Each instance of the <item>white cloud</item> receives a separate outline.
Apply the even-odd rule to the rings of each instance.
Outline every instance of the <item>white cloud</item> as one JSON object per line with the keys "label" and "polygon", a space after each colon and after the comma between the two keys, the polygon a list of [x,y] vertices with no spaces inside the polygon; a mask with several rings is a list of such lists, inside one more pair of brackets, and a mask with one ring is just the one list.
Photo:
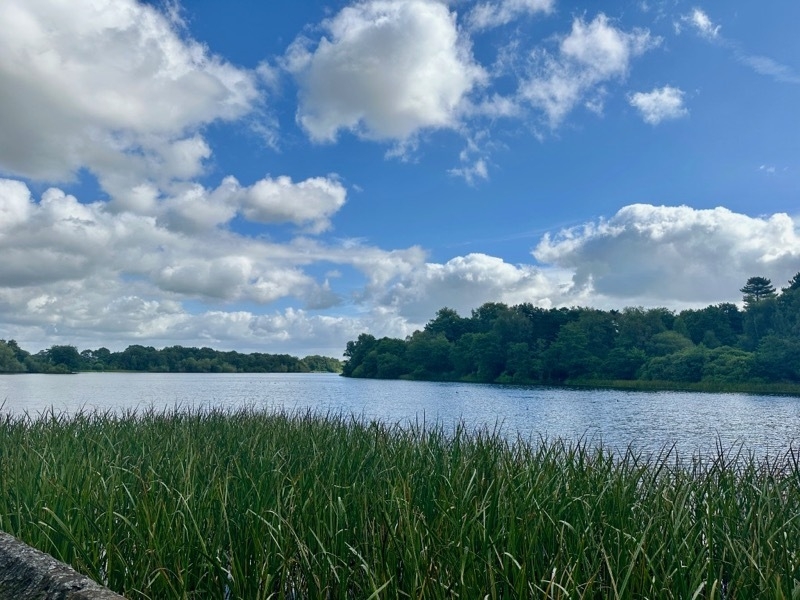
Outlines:
{"label": "white cloud", "polygon": [[623,207],[610,219],[563,231],[553,237],[545,236],[532,253],[541,262],[573,271],[576,289],[585,288],[595,294],[613,299],[616,304],[672,304],[701,303],[740,300],[739,289],[749,276],[760,275],[769,277],[778,282],[786,280],[797,271],[800,258],[800,234],[796,223],[786,214],[776,214],[769,217],[752,217],[721,208],[699,210],[684,206],[658,206],[637,204]]}
{"label": "white cloud", "polygon": [[[246,298],[261,304],[288,295],[320,294],[314,280],[297,270],[303,265],[328,259],[349,264],[346,252],[303,238],[284,245],[238,235],[227,229],[210,226],[231,217],[236,207],[235,200],[246,195],[231,178],[209,194],[197,185],[189,188],[184,195],[164,201],[165,213],[162,217],[111,212],[103,202],[84,204],[54,187],[46,191],[38,203],[33,200],[26,184],[0,178],[0,210],[14,227],[0,227],[0,281],[3,287],[22,287],[64,281],[79,281],[102,273],[112,279],[133,277],[163,291],[212,298]],[[371,248],[352,251],[354,261],[361,260],[366,271],[373,262],[394,261],[388,254]],[[231,202],[218,214],[213,200],[218,197]],[[182,227],[176,227],[174,221],[183,217]],[[328,212],[324,206],[320,213],[306,212],[319,216]]]}
{"label": "white cloud", "polygon": [[597,98],[598,86],[610,80],[621,79],[627,75],[632,59],[660,43],[659,38],[653,38],[647,30],[637,29],[627,32],[615,27],[603,13],[589,23],[580,18],[575,18],[570,34],[562,38],[556,56],[541,50],[533,53],[534,72],[531,77],[522,83],[519,92],[520,96],[534,107],[543,111],[551,128],[559,126],[568,113],[586,97],[591,95],[590,101]]}
{"label": "white cloud", "polygon": [[638,110],[646,123],[656,125],[665,120],[677,119],[689,115],[683,101],[684,92],[678,88],[667,86],[654,89],[650,92],[639,92],[632,94],[629,98],[630,104]]}
{"label": "white cloud", "polygon": [[488,180],[488,168],[485,159],[481,158],[476,160],[473,164],[451,169],[447,171],[452,176],[462,177],[469,185],[475,185],[478,179],[484,180]]}
{"label": "white cloud", "polygon": [[491,97],[485,98],[481,98],[477,103],[473,103],[468,100],[464,101],[463,114],[466,117],[479,116],[491,119],[508,118],[520,117],[523,112],[516,97],[510,96],[505,96],[495,93]]}
{"label": "white cloud", "polygon": [[735,52],[738,60],[743,64],[749,67],[759,74],[770,77],[779,82],[796,84],[800,83],[800,76],[790,67],[780,63],[768,57],[757,55],[752,55],[746,54],[737,49]]}
{"label": "white cloud", "polygon": [[491,28],[504,25],[526,14],[547,13],[552,12],[556,0],[501,0],[494,2],[481,2],[472,9],[467,16],[467,21],[472,29],[479,30]]}
{"label": "white cloud", "polygon": [[701,8],[694,8],[689,14],[681,17],[681,21],[688,24],[692,27],[702,36],[708,39],[715,39],[719,37],[719,32],[722,26],[714,24],[706,13]]}
{"label": "white cloud", "polygon": [[[75,198],[55,189],[44,192],[40,203],[29,201],[25,209],[19,213],[14,228],[0,232],[0,251],[4,257],[0,264],[0,280],[4,287],[39,285],[49,282],[81,279],[95,270],[102,271],[107,263],[108,247],[113,243],[117,261],[123,257],[133,238],[144,233],[139,225],[151,229],[146,222],[135,223],[125,216],[116,221],[111,215],[100,212],[97,205],[82,205]],[[20,204],[23,198],[30,198],[30,193],[26,185],[0,179],[1,204],[13,203]],[[159,243],[163,239],[152,230],[135,243]]]}
{"label": "white cloud", "polygon": [[335,176],[310,178],[296,183],[287,176],[267,177],[243,188],[235,177],[227,176],[216,189],[208,189],[197,183],[172,184],[170,195],[164,195],[156,188],[147,184],[136,186],[110,204],[109,209],[116,212],[126,211],[145,216],[156,216],[161,225],[171,230],[188,234],[197,234],[209,230],[226,226],[238,213],[253,223],[270,224],[293,223],[305,233],[318,234],[330,229],[330,219],[346,202],[347,191]]}
{"label": "white cloud", "polygon": [[603,116],[606,100],[609,94],[608,89],[604,86],[599,86],[594,90],[593,90],[591,95],[589,95],[584,103],[584,107],[588,110],[599,116]]}
{"label": "white cloud", "polygon": [[[756,219],[728,212],[642,206],[626,207],[609,221],[545,238],[535,251],[540,265],[512,265],[497,257],[476,253],[433,264],[419,247],[388,251],[353,240],[329,243],[308,236],[328,231],[348,192],[336,175],[297,180],[272,175],[245,185],[228,176],[215,187],[194,182],[213,153],[202,132],[205,124],[252,114],[259,99],[258,85],[277,86],[277,72],[265,62],[255,72],[235,68],[184,35],[175,18],[132,0],[79,0],[61,4],[42,0],[4,0],[0,8],[0,171],[43,180],[68,178],[84,167],[96,174],[110,201],[87,203],[54,187],[34,197],[25,182],[0,178],[0,336],[29,342],[124,346],[130,343],[204,345],[273,351],[318,351],[335,355],[362,331],[403,337],[448,304],[465,313],[486,301],[531,302],[544,306],[649,298],[655,302],[717,300],[721,289],[737,290],[747,276],[763,273],[783,282],[797,268],[797,227],[784,215]],[[368,139],[390,140],[401,151],[413,147],[421,130],[454,127],[469,144],[453,174],[474,182],[488,177],[488,140],[462,124],[467,116],[519,117],[520,97],[543,112],[553,127],[580,103],[601,112],[607,82],[625,78],[633,59],[658,42],[643,30],[622,31],[602,14],[589,23],[578,17],[554,54],[536,52],[534,74],[521,86],[519,97],[474,98],[487,76],[471,55],[469,40],[446,3],[426,0],[368,0],[348,7],[323,24],[327,37],[316,43],[296,41],[284,60],[301,85],[298,119],[314,140],[332,140],[344,129]],[[483,28],[548,8],[551,1],[510,0],[483,4]],[[638,96],[660,120],[683,106],[669,109],[669,87]],[[766,59],[750,65],[776,77],[785,72]],[[244,219],[260,226],[240,235],[231,225]],[[320,313],[338,305],[343,317]],[[259,225],[285,225],[273,232]]]}
{"label": "white cloud", "polygon": [[319,315],[291,308],[264,314],[245,310],[208,310],[192,313],[178,302],[166,299],[152,299],[127,290],[123,286],[97,280],[88,280],[89,287],[84,288],[83,283],[65,283],[44,293],[29,289],[0,289],[0,310],[15,310],[0,328],[0,338],[17,340],[25,349],[34,351],[60,343],[74,344],[81,348],[97,348],[102,345],[118,351],[133,343],[163,347],[178,344],[189,346],[210,346],[221,350],[254,351],[296,354],[321,354],[340,357],[346,343],[368,329],[402,337],[408,333],[400,324],[378,326],[371,314],[357,317]]}
{"label": "white cloud", "polygon": [[306,289],[313,288],[313,280],[298,269],[274,267],[268,269],[260,268],[250,256],[222,256],[209,260],[195,260],[187,257],[179,265],[166,265],[152,278],[161,290],[179,293],[183,296],[228,300],[240,300],[244,299],[264,304],[292,295],[301,296]]}
{"label": "white cloud", "polygon": [[201,172],[203,162],[211,156],[211,149],[204,139],[198,134],[190,137],[160,144],[153,148],[157,151],[150,160],[151,172],[168,173],[171,178],[187,180],[197,175]]}
{"label": "white cloud", "polygon": [[424,0],[369,0],[346,8],[323,24],[326,34],[312,50],[310,41],[302,38],[295,41],[287,53],[285,63],[287,69],[297,78],[300,88],[298,120],[315,141],[334,141],[340,130],[349,130],[369,139],[405,141],[426,128],[452,128],[458,124],[459,108],[466,95],[484,80],[485,72],[473,61],[467,41],[459,35],[454,16],[443,3]]}
{"label": "white cloud", "polygon": [[[36,200],[25,183],[0,178],[0,314],[4,314],[0,337],[31,341],[47,339],[47,345],[100,339],[106,345],[162,341],[166,343],[227,341],[219,330],[209,331],[208,319],[229,324],[233,336],[243,313],[252,331],[242,338],[237,348],[271,346],[273,352],[315,344],[303,331],[318,332],[322,345],[342,333],[372,328],[402,334],[399,319],[380,325],[366,299],[424,265],[425,253],[419,248],[387,251],[357,243],[325,244],[305,236],[283,243],[238,234],[224,226],[227,219],[244,207],[253,188],[242,188],[234,178],[227,178],[217,189],[208,191],[197,185],[188,185],[177,195],[160,200],[155,215],[115,211],[104,202],[85,204],[53,187]],[[336,179],[317,178],[298,183],[266,179],[289,199],[301,203],[296,212],[270,213],[269,204],[261,207],[273,220],[288,220],[304,226],[324,222],[345,194]],[[263,317],[251,307],[265,307],[277,301],[291,301],[317,312],[345,302],[362,307],[358,317],[334,318],[288,309],[280,316]],[[362,273],[362,284],[343,282],[341,291],[331,284],[332,267],[350,267]],[[277,345],[277,332],[259,341],[258,332],[284,322],[288,315],[293,315],[284,346]],[[307,270],[322,264],[328,273],[321,282]],[[328,347],[326,353],[339,354],[348,338],[337,337],[336,348]],[[315,197],[331,193],[333,200],[315,201]],[[242,302],[252,310],[242,312]]]}
{"label": "white cloud", "polygon": [[800,77],[793,68],[767,56],[752,54],[744,50],[737,41],[724,38],[720,33],[721,26],[714,23],[704,11],[695,7],[690,14],[682,16],[680,22],[675,23],[676,32],[680,33],[682,28],[681,23],[688,23],[701,37],[718,44],[732,52],[737,61],[751,69],[758,74],[770,77],[777,82],[795,84],[800,83]]}
{"label": "white cloud", "polygon": [[157,203],[153,202],[145,206],[151,211],[139,214],[158,215],[159,223],[172,230],[191,235],[225,225],[236,215],[238,207],[237,197],[240,192],[239,183],[232,177],[227,177],[216,190],[210,191],[198,184],[184,184],[175,188],[172,195],[162,199]]}
{"label": "white cloud", "polygon": [[491,135],[489,129],[483,129],[466,136],[466,145],[459,154],[459,159],[461,166],[448,169],[448,175],[463,178],[468,185],[475,186],[481,180],[485,181],[489,180],[489,156],[491,151],[498,146],[491,139]]}
{"label": "white cloud", "polygon": [[378,300],[380,305],[393,308],[398,315],[419,326],[433,317],[438,309],[448,305],[463,315],[489,301],[515,304],[530,302],[540,306],[550,307],[568,301],[569,275],[557,270],[543,270],[530,265],[512,265],[499,258],[477,253],[454,258],[444,264],[428,263],[404,276],[388,288]]}
{"label": "white cloud", "polygon": [[149,5],[130,0],[79,0],[57,3],[41,0],[6,0],[0,4],[0,84],[5,93],[0,94],[0,170],[36,179],[67,180],[80,168],[87,167],[103,178],[118,170],[132,172],[138,183],[145,177],[168,179],[196,176],[211,151],[196,129],[217,119],[235,119],[250,111],[258,96],[254,75],[231,65],[210,54],[205,47],[180,35],[174,22]]}
{"label": "white cloud", "polygon": [[[751,217],[720,208],[711,210],[643,205],[626,206],[611,218],[544,237],[533,252],[538,264],[510,264],[498,257],[476,253],[433,264],[421,248],[386,251],[354,241],[326,244],[306,236],[282,243],[239,235],[223,227],[199,228],[189,235],[153,216],[111,212],[103,203],[84,204],[56,189],[47,190],[37,202],[23,183],[0,179],[0,212],[13,226],[0,229],[0,313],[5,315],[0,335],[34,347],[63,343],[123,347],[131,343],[195,345],[280,352],[340,354],[346,342],[362,332],[403,337],[423,325],[444,305],[465,314],[487,301],[528,302],[545,307],[580,305],[620,308],[626,305],[684,306],[739,299],[738,289],[748,277],[758,274],[782,283],[795,273],[800,259],[800,231],[789,216]],[[247,190],[228,180],[206,195],[223,194],[235,206]],[[308,308],[264,309],[279,301],[299,302]],[[359,271],[363,279],[336,276],[344,269]],[[337,305],[338,317],[318,312]],[[325,270],[323,281],[311,274]]]}
{"label": "white cloud", "polygon": [[26,185],[22,182],[4,179],[0,179],[0,233],[12,230],[19,225],[25,222],[29,217],[32,207],[32,201],[30,192]]}
{"label": "white cloud", "polygon": [[310,233],[320,233],[330,228],[330,217],[344,205],[346,200],[346,190],[335,178],[314,177],[298,183],[293,183],[290,177],[282,176],[274,179],[270,178],[262,179],[245,191],[242,206],[244,216],[252,221],[261,223],[290,222],[303,227]]}

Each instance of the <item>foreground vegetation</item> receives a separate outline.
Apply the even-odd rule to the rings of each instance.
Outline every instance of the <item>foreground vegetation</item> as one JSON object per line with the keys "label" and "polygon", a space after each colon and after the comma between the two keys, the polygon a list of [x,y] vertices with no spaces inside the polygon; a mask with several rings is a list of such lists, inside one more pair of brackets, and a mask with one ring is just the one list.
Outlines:
{"label": "foreground vegetation", "polygon": [[80,371],[120,371],[198,373],[208,372],[221,373],[249,372],[254,373],[278,373],[341,372],[341,363],[338,359],[316,355],[299,358],[284,354],[251,353],[247,354],[231,351],[219,351],[206,347],[201,348],[177,346],[166,347],[160,350],[151,346],[133,345],[120,352],[113,352],[103,347],[96,350],[80,351],[73,345],[56,345],[35,354],[22,349],[15,340],[0,340],[0,373],[70,373]]}
{"label": "foreground vegetation", "polygon": [[797,451],[767,459],[722,452],[715,458],[615,454],[607,449],[556,440],[508,441],[495,431],[393,426],[341,417],[306,414],[267,415],[245,410],[237,412],[150,412],[139,415],[84,414],[69,418],[52,415],[35,418],[4,417],[0,430],[0,527],[131,598],[612,598],[797,598],[800,594],[800,470]]}
{"label": "foreground vegetation", "polygon": [[377,338],[365,333],[347,344],[343,374],[351,377],[535,384],[642,382],[637,388],[697,387],[718,391],[788,390],[800,394],[800,272],[778,293],[767,278],[751,277],[743,288],[744,311],[730,302],[676,313],[664,308],[649,309],[637,308],[607,311],[585,308],[544,309],[528,304],[509,306],[499,303],[486,303],[464,318],[450,308],[442,308],[426,326],[405,339]]}

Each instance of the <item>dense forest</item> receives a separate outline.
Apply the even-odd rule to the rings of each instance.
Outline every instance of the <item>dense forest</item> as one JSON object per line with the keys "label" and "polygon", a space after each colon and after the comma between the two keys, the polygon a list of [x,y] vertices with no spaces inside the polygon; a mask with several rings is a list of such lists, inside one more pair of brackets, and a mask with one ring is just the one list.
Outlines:
{"label": "dense forest", "polygon": [[424,328],[403,340],[362,334],[346,346],[343,375],[350,377],[512,383],[579,383],[583,381],[638,381],[723,384],[800,383],[800,272],[779,293],[768,278],[752,276],[742,288],[744,308],[728,302],[676,313],[664,308],[629,308],[607,311],[585,308],[544,309],[528,304],[512,306],[488,302],[464,318],[451,308],[442,308]]}
{"label": "dense forest", "polygon": [[67,373],[81,371],[103,371],[107,370],[163,372],[187,372],[191,373],[208,372],[302,373],[313,372],[341,372],[341,363],[338,359],[322,356],[308,356],[302,359],[290,355],[278,354],[224,352],[206,348],[171,346],[160,350],[140,345],[132,345],[120,352],[112,352],[106,348],[79,352],[74,345],[58,345],[34,354],[25,351],[13,340],[0,340],[0,373]]}

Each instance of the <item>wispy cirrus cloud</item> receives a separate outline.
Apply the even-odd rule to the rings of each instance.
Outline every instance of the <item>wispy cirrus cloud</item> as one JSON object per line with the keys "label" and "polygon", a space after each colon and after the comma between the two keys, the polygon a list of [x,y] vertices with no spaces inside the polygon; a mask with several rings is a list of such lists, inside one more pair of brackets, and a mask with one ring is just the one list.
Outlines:
{"label": "wispy cirrus cloud", "polygon": [[710,41],[717,43],[730,50],[737,61],[761,75],[767,76],[780,83],[800,84],[800,75],[793,68],[770,57],[751,53],[742,48],[738,42],[725,38],[721,33],[721,25],[714,23],[705,11],[699,8],[695,8],[688,14],[681,16],[680,21],[675,23],[676,31],[680,33],[683,25],[687,25],[700,36]]}
{"label": "wispy cirrus cloud", "polygon": [[780,63],[771,58],[765,56],[755,55],[745,53],[739,49],[735,49],[735,54],[738,61],[760,74],[771,78],[778,82],[794,84],[800,84],[800,75],[790,67]]}
{"label": "wispy cirrus cloud", "polygon": [[710,40],[718,39],[720,35],[721,26],[713,22],[704,10],[694,7],[691,12],[680,17],[680,23],[676,23],[676,29],[680,30],[681,23],[689,26],[700,35]]}
{"label": "wispy cirrus cloud", "polygon": [[466,18],[469,27],[474,30],[482,30],[505,25],[526,14],[549,13],[553,11],[555,4],[555,0],[500,0],[498,1],[481,2],[471,9]]}

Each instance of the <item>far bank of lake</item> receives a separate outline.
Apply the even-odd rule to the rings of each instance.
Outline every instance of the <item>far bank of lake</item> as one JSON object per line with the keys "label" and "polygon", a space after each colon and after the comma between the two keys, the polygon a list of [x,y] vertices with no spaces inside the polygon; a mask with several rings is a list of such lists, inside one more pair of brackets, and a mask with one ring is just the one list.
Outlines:
{"label": "far bank of lake", "polygon": [[794,441],[800,440],[800,398],[788,396],[670,391],[649,392],[612,389],[590,389],[351,379],[331,374],[174,374],[152,373],[81,373],[69,376],[45,375],[0,375],[0,413],[37,415],[49,411],[71,414],[81,411],[121,412],[149,408],[253,408],[266,411],[287,411],[342,415],[391,423],[439,423],[448,428],[461,420],[470,428],[499,428],[509,437],[586,440],[622,450],[630,445],[643,451],[656,451],[673,446],[682,454],[713,453],[719,444],[725,449],[739,446],[758,455],[784,453]]}

